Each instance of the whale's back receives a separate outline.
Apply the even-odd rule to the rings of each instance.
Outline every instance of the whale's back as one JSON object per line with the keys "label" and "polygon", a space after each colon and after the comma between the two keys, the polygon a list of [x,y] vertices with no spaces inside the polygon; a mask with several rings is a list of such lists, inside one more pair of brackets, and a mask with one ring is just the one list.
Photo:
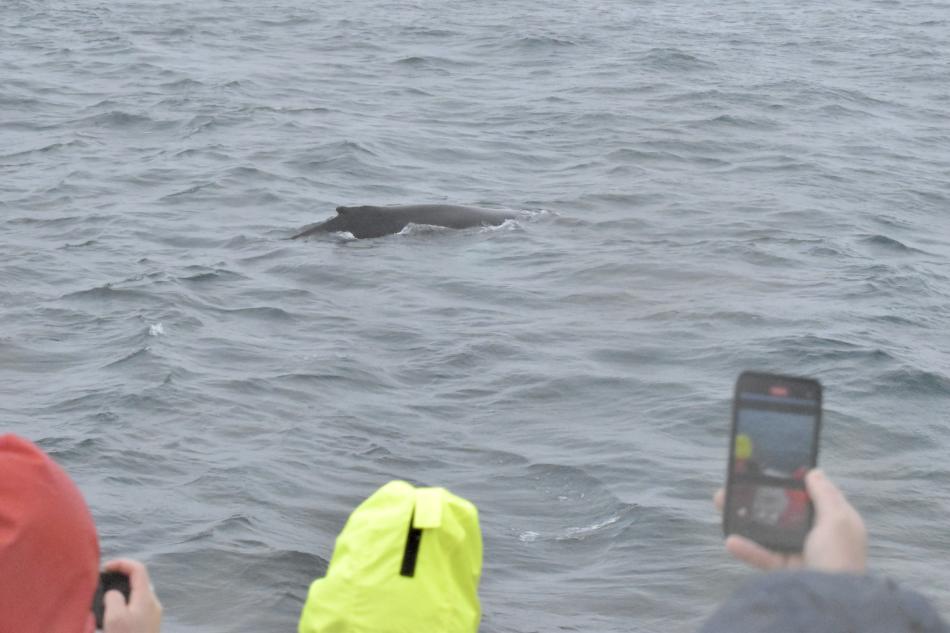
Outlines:
{"label": "whale's back", "polygon": [[484,225],[498,225],[509,219],[516,217],[517,213],[513,211],[495,210],[457,205],[425,204],[421,205],[379,206],[370,205],[352,206],[340,206],[336,208],[337,215],[322,223],[308,228],[293,237],[303,237],[319,232],[348,232],[357,238],[371,238],[398,233],[410,224],[431,225],[456,229],[460,229]]}

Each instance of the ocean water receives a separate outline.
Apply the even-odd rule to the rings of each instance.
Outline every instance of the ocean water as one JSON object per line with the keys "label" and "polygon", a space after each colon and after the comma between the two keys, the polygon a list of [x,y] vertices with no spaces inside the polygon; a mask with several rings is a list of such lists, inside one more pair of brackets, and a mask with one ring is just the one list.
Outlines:
{"label": "ocean water", "polygon": [[[479,505],[485,541],[484,633],[568,631],[688,633],[752,572],[727,557],[710,497],[725,471],[731,388],[739,371],[752,368],[817,377],[826,389],[820,462],[864,515],[870,532],[872,569],[924,592],[950,614],[950,350],[950,5],[898,0],[665,2],[375,1],[6,0],[0,14],[0,428],[32,438],[64,465],[82,487],[98,524],[105,556],[140,557],[152,571],[169,632],[293,631],[309,582],[324,572],[336,536],[354,505],[391,478],[447,487]],[[419,227],[380,239],[286,239],[341,205],[440,202],[522,210],[523,218],[500,227],[456,231]]]}

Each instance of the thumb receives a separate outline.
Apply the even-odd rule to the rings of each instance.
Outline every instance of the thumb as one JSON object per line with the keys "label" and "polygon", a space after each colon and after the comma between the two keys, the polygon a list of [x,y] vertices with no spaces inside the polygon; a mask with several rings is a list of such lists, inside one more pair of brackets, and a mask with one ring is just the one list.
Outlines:
{"label": "thumb", "polygon": [[103,601],[104,607],[104,614],[103,618],[104,628],[108,629],[107,623],[115,620],[120,617],[128,608],[124,597],[120,591],[116,590],[109,590],[104,595]]}
{"label": "thumb", "polygon": [[826,517],[842,507],[846,502],[842,493],[825,475],[823,471],[816,468],[807,473],[805,480],[807,491],[816,511],[816,518]]}

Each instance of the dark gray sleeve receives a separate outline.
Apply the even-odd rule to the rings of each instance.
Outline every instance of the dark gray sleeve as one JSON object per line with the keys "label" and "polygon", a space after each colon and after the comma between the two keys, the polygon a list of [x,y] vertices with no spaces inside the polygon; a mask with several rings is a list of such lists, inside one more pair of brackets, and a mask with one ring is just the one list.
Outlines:
{"label": "dark gray sleeve", "polygon": [[931,603],[919,593],[902,588],[892,580],[854,574],[830,574],[811,571],[777,572],[758,576],[734,593],[702,626],[699,633],[949,633],[946,625]]}

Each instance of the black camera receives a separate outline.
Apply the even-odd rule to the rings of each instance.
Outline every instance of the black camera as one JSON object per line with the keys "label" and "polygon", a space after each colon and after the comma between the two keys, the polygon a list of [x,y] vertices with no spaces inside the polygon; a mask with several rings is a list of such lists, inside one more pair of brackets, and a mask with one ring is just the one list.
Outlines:
{"label": "black camera", "polygon": [[100,572],[100,581],[93,600],[92,608],[95,618],[97,629],[103,629],[104,607],[104,596],[107,591],[112,590],[117,590],[122,593],[127,604],[130,596],[130,588],[129,579],[126,574],[119,572]]}

